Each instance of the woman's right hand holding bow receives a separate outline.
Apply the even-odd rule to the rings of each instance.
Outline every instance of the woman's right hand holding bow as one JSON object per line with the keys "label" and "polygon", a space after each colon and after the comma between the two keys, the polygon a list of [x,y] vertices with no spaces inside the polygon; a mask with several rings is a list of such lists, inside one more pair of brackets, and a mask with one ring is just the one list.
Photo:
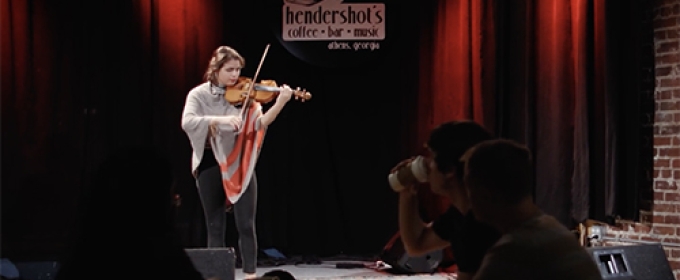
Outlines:
{"label": "woman's right hand holding bow", "polygon": [[233,129],[232,131],[238,131],[242,123],[242,120],[240,116],[224,116],[222,117],[217,117],[212,120],[210,124],[210,131],[212,135],[216,135],[220,130],[228,128]]}

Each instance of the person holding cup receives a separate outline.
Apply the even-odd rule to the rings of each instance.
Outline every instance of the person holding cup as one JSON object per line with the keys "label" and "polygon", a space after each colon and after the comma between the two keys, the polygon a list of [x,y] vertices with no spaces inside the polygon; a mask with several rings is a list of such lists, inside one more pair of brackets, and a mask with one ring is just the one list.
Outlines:
{"label": "person holding cup", "polygon": [[[480,142],[494,138],[492,134],[478,123],[467,120],[445,122],[433,129],[426,144],[429,155],[416,157],[402,161],[393,168],[388,176],[388,180],[392,189],[399,194],[399,204],[398,215],[400,235],[407,254],[414,257],[445,248],[450,246],[458,267],[458,280],[470,280],[480,266],[485,253],[500,238],[500,233],[488,225],[478,222],[472,212],[466,189],[462,183],[464,167],[461,158],[467,150]],[[447,211],[430,223],[426,223],[422,220],[419,212],[417,190],[424,183],[428,183],[433,193],[448,199],[451,204]]]}

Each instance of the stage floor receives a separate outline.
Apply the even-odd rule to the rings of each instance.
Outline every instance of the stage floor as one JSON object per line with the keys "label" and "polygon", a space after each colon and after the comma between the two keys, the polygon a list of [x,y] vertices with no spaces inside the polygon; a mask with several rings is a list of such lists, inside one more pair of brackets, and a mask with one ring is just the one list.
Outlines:
{"label": "stage floor", "polygon": [[[412,279],[435,280],[453,280],[457,279],[455,274],[444,273],[409,275],[394,275],[377,269],[365,268],[336,268],[336,261],[331,262],[324,262],[321,264],[309,265],[311,264],[295,265],[283,265],[279,266],[262,268],[258,267],[256,275],[261,276],[267,272],[273,270],[283,270],[288,272],[294,276],[298,280],[319,280],[340,279],[344,280],[357,279]],[[235,279],[239,280],[243,279],[244,275],[240,268],[235,270]],[[357,263],[352,261],[346,262],[340,261],[344,263]]]}
{"label": "stage floor", "polygon": [[[347,260],[337,259],[321,261],[320,264],[286,264],[274,266],[258,266],[257,271],[257,276],[262,276],[266,273],[273,270],[281,270],[286,271],[293,275],[297,280],[322,280],[339,279],[343,280],[364,279],[412,279],[435,280],[453,280],[457,279],[455,274],[447,273],[424,274],[412,275],[395,275],[379,269],[375,268],[376,262],[362,261],[358,261],[351,258]],[[21,262],[13,264],[21,275],[23,280],[52,280],[59,267],[59,263],[52,261],[46,261],[44,262]],[[235,280],[240,280],[244,278],[244,274],[240,268],[236,268],[234,272],[235,276]],[[340,263],[343,264],[353,264],[362,267],[358,268],[337,268],[336,265]]]}
{"label": "stage floor", "polygon": [[[322,280],[339,279],[343,280],[362,279],[412,279],[435,280],[456,280],[455,274],[439,273],[431,274],[409,275],[395,275],[375,269],[365,268],[336,268],[336,263],[340,262],[345,263],[359,263],[355,261],[326,261],[319,264],[285,265],[266,267],[258,267],[256,275],[261,276],[267,272],[273,270],[283,270],[288,272],[294,276],[297,280]],[[30,263],[16,263],[17,268],[21,271],[22,279],[29,280],[52,280],[59,266],[57,262],[32,262]],[[240,280],[244,278],[242,270],[237,268],[235,271],[235,280]]]}

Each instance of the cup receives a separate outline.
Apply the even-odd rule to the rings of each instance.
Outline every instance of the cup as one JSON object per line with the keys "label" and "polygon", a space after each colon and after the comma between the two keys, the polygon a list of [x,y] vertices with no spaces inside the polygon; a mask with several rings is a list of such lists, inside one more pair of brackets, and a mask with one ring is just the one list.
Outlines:
{"label": "cup", "polygon": [[399,192],[403,190],[408,186],[418,183],[423,183],[428,181],[428,175],[427,168],[425,160],[422,156],[417,156],[414,160],[407,164],[403,166],[395,172],[388,175],[388,181],[391,187],[394,191]]}

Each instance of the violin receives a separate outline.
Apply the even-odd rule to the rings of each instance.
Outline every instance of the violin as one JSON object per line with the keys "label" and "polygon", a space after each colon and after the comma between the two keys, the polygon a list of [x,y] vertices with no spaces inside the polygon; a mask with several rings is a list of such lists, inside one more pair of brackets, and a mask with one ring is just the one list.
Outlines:
{"label": "violin", "polygon": [[[252,78],[246,77],[239,77],[235,85],[227,87],[224,95],[226,100],[233,105],[239,105],[244,103],[248,99],[263,103],[268,103],[275,99],[280,92],[281,88],[277,86],[276,82],[273,80],[261,80],[261,82],[253,85]],[[297,89],[293,89],[292,93],[296,100],[301,100],[302,102],[311,99],[311,94],[305,90],[302,90],[298,87]],[[252,85],[252,90],[249,89]]]}

